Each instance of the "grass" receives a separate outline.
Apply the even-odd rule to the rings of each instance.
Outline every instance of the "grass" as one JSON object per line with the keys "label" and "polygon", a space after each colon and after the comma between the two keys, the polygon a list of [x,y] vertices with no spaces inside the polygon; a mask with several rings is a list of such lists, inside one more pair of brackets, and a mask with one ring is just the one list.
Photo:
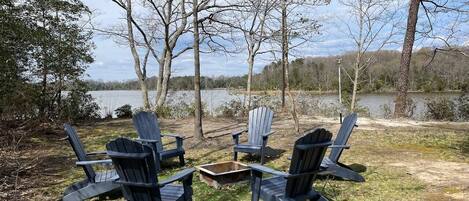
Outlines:
{"label": "grass", "polygon": [[[449,199],[448,194],[461,193],[461,188],[452,186],[440,186],[420,180],[415,176],[409,173],[405,167],[392,165],[393,163],[416,160],[431,160],[450,161],[469,164],[469,156],[465,150],[468,138],[466,130],[469,125],[464,125],[457,129],[451,129],[446,126],[442,127],[396,128],[376,127],[372,129],[356,129],[350,139],[351,149],[345,151],[341,159],[345,164],[349,164],[366,178],[366,183],[357,183],[323,178],[315,181],[315,188],[323,194],[332,200],[421,200],[437,196],[444,199]],[[55,137],[53,139],[37,136],[29,141],[37,146],[36,149],[41,149],[42,167],[49,167],[43,170],[44,174],[33,176],[29,175],[29,180],[33,180],[36,184],[26,194],[24,198],[34,200],[43,200],[58,199],[67,186],[84,178],[83,170],[74,166],[75,157],[68,143]],[[185,141],[187,167],[192,167],[203,164],[231,159],[231,136],[224,135],[231,130],[226,129],[215,133],[211,133],[205,143],[194,143],[191,137]],[[135,138],[136,134],[129,120],[118,120],[90,125],[83,125],[78,127],[78,132],[88,151],[104,150],[106,142],[121,136]],[[195,173],[193,186],[194,194],[194,200],[208,200],[219,201],[250,200],[249,184],[237,184],[218,190],[210,187],[201,181]],[[279,157],[269,159],[266,165],[279,170],[287,170],[289,165],[287,158],[291,153],[291,148],[294,140],[301,135],[291,133],[288,120],[280,120],[273,125],[278,132],[269,140],[269,145],[276,150],[281,150]],[[162,126],[165,132],[192,133],[192,120],[164,120]],[[164,170],[160,175],[160,179],[165,178],[184,168],[177,166],[177,160],[164,162]],[[234,124],[228,120],[205,120],[206,126],[205,131],[213,130],[223,125]],[[256,158],[247,157],[241,154],[241,161],[247,163],[256,162]],[[317,123],[336,132],[339,125],[324,125]],[[313,123],[309,123],[301,127],[306,128]],[[55,159],[50,161],[46,159]]]}

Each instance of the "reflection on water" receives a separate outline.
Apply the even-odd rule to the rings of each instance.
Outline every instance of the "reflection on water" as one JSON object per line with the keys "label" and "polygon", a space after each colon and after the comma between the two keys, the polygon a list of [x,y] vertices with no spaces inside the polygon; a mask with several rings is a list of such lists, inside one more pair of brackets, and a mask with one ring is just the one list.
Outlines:
{"label": "reflection on water", "polygon": [[[103,115],[112,112],[117,108],[125,104],[130,104],[134,108],[142,107],[143,104],[141,92],[136,90],[117,90],[113,91],[94,91],[88,92],[94,97],[101,108],[101,112]],[[368,108],[369,114],[371,117],[380,118],[384,117],[386,112],[384,108],[386,104],[388,108],[393,109],[394,105],[395,94],[391,93],[384,93],[382,94],[359,94],[358,98],[359,98],[358,104],[359,106]],[[216,111],[215,110],[224,104],[233,100],[243,101],[244,99],[243,95],[230,93],[228,90],[222,89],[216,89],[212,90],[202,90],[202,100],[206,105],[208,112],[212,114]],[[441,97],[457,98],[460,94],[456,93],[410,93],[409,97],[413,99],[415,106],[414,114],[413,118],[420,119],[424,117],[425,111],[425,99],[431,99]],[[177,104],[183,102],[189,104],[193,101],[193,91],[176,91],[168,93],[168,102],[171,104]],[[337,95],[332,94],[314,95],[306,95],[306,98],[309,98],[323,105],[338,105],[338,99]],[[154,102],[156,91],[150,91],[150,102]]]}

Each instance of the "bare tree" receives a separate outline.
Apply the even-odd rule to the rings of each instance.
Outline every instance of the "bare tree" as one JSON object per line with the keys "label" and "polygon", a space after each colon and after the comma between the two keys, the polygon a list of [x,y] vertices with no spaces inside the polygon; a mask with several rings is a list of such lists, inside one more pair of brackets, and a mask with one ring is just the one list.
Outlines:
{"label": "bare tree", "polygon": [[202,106],[201,102],[200,81],[200,53],[199,24],[199,20],[198,16],[199,12],[199,5],[198,0],[193,0],[193,32],[194,42],[193,46],[194,54],[194,90],[195,96],[194,94],[195,99],[194,130],[194,135],[197,140],[203,140],[204,136],[203,137],[202,120]]}
{"label": "bare tree", "polygon": [[288,58],[289,52],[289,42],[288,33],[287,26],[288,28],[287,19],[287,7],[288,5],[287,0],[282,0],[281,5],[281,42],[282,58],[281,62],[282,66],[282,107],[285,107],[285,91],[287,92],[290,99],[291,105],[291,112],[294,122],[295,131],[298,133],[300,130],[299,125],[299,121],[298,116],[296,110],[296,103],[294,98],[291,93],[289,85],[289,74],[288,70],[289,62]]}
{"label": "bare tree", "polygon": [[[157,79],[156,98],[155,100],[156,106],[160,106],[164,104],[167,96],[172,69],[172,61],[179,56],[193,47],[188,45],[176,50],[179,38],[190,30],[188,19],[192,14],[191,12],[186,12],[186,4],[185,0],[181,0],[177,1],[173,0],[158,1],[150,0],[146,0],[147,6],[151,11],[157,23],[154,26],[163,31],[159,33],[159,37],[155,38],[155,40],[160,40],[163,45],[161,52],[152,51],[153,57],[157,60],[159,67]],[[161,29],[157,26],[163,27]]]}
{"label": "bare tree", "polygon": [[[273,25],[267,26],[272,28],[272,40],[270,44],[273,50],[280,50],[280,52],[277,51],[272,51],[274,58],[277,58],[276,54],[279,53],[283,55],[286,53],[287,55],[296,54],[296,49],[315,40],[315,36],[319,35],[319,30],[320,26],[317,20],[313,19],[311,9],[316,6],[328,4],[330,0],[280,0],[276,7],[277,13],[272,12]],[[289,79],[288,64],[282,64],[282,81],[281,92],[282,108],[285,108],[285,96]],[[284,41],[287,41],[286,47]],[[285,59],[288,63],[288,58]]]}
{"label": "bare tree", "polygon": [[[194,135],[196,139],[200,141],[204,139],[202,124],[202,118],[203,116],[200,86],[200,54],[202,51],[200,46],[202,42],[207,45],[208,52],[222,51],[226,53],[230,51],[223,44],[218,41],[226,39],[221,35],[226,32],[220,30],[220,28],[216,25],[229,25],[229,23],[219,19],[219,15],[225,12],[235,9],[238,5],[227,2],[219,3],[215,0],[203,0],[199,2],[198,0],[192,0],[192,16],[193,24],[192,22],[193,34],[194,73],[194,97],[195,101],[194,120]],[[203,17],[199,16],[203,13]]]}
{"label": "bare tree", "polygon": [[[107,35],[115,36],[129,40],[128,34],[123,34],[126,32],[131,32],[135,47],[143,47],[147,49],[144,59],[143,65],[146,66],[150,55],[158,62],[159,68],[157,78],[157,95],[155,101],[155,106],[160,106],[164,104],[166,99],[171,73],[172,60],[189,50],[193,48],[190,46],[184,46],[176,50],[178,39],[184,34],[188,32],[190,28],[188,25],[187,20],[191,13],[186,13],[184,0],[177,1],[171,0],[161,1],[143,0],[139,8],[140,14],[131,13],[126,15],[127,28],[116,26],[110,29],[95,29]],[[124,3],[123,0],[111,0],[121,8],[127,11],[130,4]],[[146,74],[146,70],[142,68],[141,73],[136,72],[140,82],[142,80],[139,74]],[[140,34],[138,39],[133,32],[136,30]],[[129,42],[130,50],[134,49]],[[163,44],[161,49],[158,46],[159,44]],[[134,58],[134,62],[141,63]],[[144,98],[144,102],[150,102],[146,99]],[[148,104],[144,103],[146,109]]]}
{"label": "bare tree", "polygon": [[[452,24],[449,32],[438,33],[449,36],[447,37],[443,37],[434,35],[434,29],[433,22],[437,20],[431,18],[439,13],[444,15],[438,17],[447,17],[454,14],[459,20],[460,14],[466,15],[466,21],[469,10],[469,3],[465,0],[456,0],[452,1],[442,0],[410,0],[408,13],[407,26],[402,51],[399,72],[399,76],[397,84],[397,94],[395,104],[394,117],[403,117],[407,116],[408,104],[407,106],[408,101],[407,92],[409,88],[409,75],[410,63],[415,40],[416,33],[422,33],[424,38],[427,37],[435,39],[435,37],[446,42],[443,48],[435,48],[434,54],[444,51],[458,51],[464,55],[467,54],[462,51],[457,50],[451,46],[448,39],[453,38],[456,23]],[[420,4],[422,7],[424,12],[424,16],[427,22],[422,31],[417,31]]]}
{"label": "bare tree", "polygon": [[[245,108],[251,108],[251,95],[253,72],[256,56],[270,51],[262,49],[263,43],[270,39],[271,36],[268,27],[267,29],[270,13],[274,8],[276,6],[277,0],[240,0],[237,6],[232,6],[231,12],[225,14],[225,18],[224,21],[219,20],[222,24],[228,27],[233,32],[229,33],[234,37],[233,41],[238,41],[242,40],[246,44],[241,48],[246,48],[247,50],[248,75],[246,92],[247,90],[247,98],[245,101]],[[236,33],[239,33],[243,36],[240,36]]]}
{"label": "bare tree", "polygon": [[[112,1],[125,10],[126,27],[116,27],[109,29],[100,29],[93,26],[93,29],[98,31],[103,34],[109,36],[114,37],[119,40],[123,39],[130,49],[133,57],[134,63],[134,69],[138,79],[142,93],[143,102],[143,106],[145,110],[150,110],[151,106],[149,101],[148,88],[146,81],[147,79],[147,71],[146,69],[148,61],[150,51],[147,47],[144,55],[143,60],[140,57],[139,50],[142,46],[137,40],[134,31],[134,27],[136,24],[132,14],[132,1],[130,0],[122,1],[124,0],[114,0]],[[152,43],[151,39],[148,43],[148,45]]]}
{"label": "bare tree", "polygon": [[[280,50],[282,57],[281,61],[282,67],[282,92],[281,96],[283,109],[286,106],[285,101],[285,92],[289,96],[291,108],[290,109],[295,125],[295,130],[299,133],[299,121],[296,109],[296,101],[290,90],[289,81],[289,60],[288,58],[292,51],[301,46],[313,41],[315,35],[319,33],[318,31],[320,26],[316,20],[312,19],[313,18],[307,14],[311,13],[306,9],[326,3],[326,4],[330,1],[316,0],[298,0],[294,1],[288,0],[281,0],[277,7],[278,13],[272,13],[272,19],[278,19],[273,21],[271,26],[272,30],[271,44],[274,51],[271,51],[276,59],[276,50]],[[275,48],[276,45],[280,45],[280,47]],[[280,18],[277,16],[280,12]]]}
{"label": "bare tree", "polygon": [[356,48],[356,53],[355,60],[352,67],[353,71],[353,75],[351,75],[345,70],[353,85],[350,107],[350,111],[354,111],[356,106],[358,86],[362,81],[360,78],[364,71],[372,65],[376,60],[376,54],[366,54],[372,50],[376,53],[392,41],[391,40],[397,33],[395,28],[397,25],[396,14],[398,10],[397,1],[383,0],[341,0],[340,3],[348,8],[350,15],[346,15],[346,19],[342,19],[347,28],[345,32],[353,41]]}

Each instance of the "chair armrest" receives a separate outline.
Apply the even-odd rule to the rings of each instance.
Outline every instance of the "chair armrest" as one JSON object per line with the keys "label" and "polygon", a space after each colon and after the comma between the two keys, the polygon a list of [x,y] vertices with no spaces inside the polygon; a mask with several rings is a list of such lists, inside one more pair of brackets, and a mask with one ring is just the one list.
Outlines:
{"label": "chair armrest", "polygon": [[159,141],[158,140],[146,139],[137,138],[136,140],[135,138],[136,141],[150,143],[158,143]]}
{"label": "chair armrest", "polygon": [[336,172],[326,169],[328,168],[324,169],[320,169],[318,173],[316,174],[322,176],[334,174]]}
{"label": "chair armrest", "polygon": [[327,147],[330,148],[340,148],[349,149],[350,147],[350,145],[331,145]]}
{"label": "chair armrest", "polygon": [[233,138],[236,136],[238,136],[243,133],[248,131],[248,129],[242,129],[244,130],[233,131],[232,134]]}
{"label": "chair armrest", "polygon": [[182,150],[183,148],[183,142],[184,138],[178,135],[172,134],[161,134],[162,137],[174,137],[176,140],[177,149]]}
{"label": "chair armrest", "polygon": [[239,135],[241,135],[243,133],[249,131],[246,129],[242,129],[244,130],[240,130],[232,132],[232,136],[234,143],[235,144],[239,144]]}
{"label": "chair armrest", "polygon": [[289,174],[279,171],[273,169],[265,166],[263,166],[259,164],[250,164],[249,166],[252,170],[257,171],[274,175],[279,176],[288,177],[289,175]]}
{"label": "chair armrest", "polygon": [[105,151],[96,151],[94,152],[90,152],[85,155],[91,156],[100,155],[107,155],[107,152]]}
{"label": "chair armrest", "polygon": [[181,139],[183,139],[185,138],[175,134],[161,134],[162,137],[173,137],[179,139],[177,138]]}
{"label": "chair armrest", "polygon": [[99,164],[112,164],[112,160],[111,159],[107,159],[105,160],[100,160],[84,161],[77,161],[76,164],[78,166],[92,165]]}
{"label": "chair armrest", "polygon": [[267,139],[270,135],[276,132],[277,131],[271,131],[268,133],[262,134],[262,136],[263,140]]}
{"label": "chair armrest", "polygon": [[162,187],[168,184],[172,183],[176,181],[181,181],[185,180],[191,176],[195,170],[194,168],[188,168],[190,169],[185,169],[177,173],[168,179],[167,179],[158,183]]}

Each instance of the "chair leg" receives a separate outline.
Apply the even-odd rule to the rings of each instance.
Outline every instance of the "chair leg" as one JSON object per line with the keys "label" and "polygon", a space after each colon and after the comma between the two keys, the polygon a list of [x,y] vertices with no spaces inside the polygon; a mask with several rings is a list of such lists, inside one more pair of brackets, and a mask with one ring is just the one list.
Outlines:
{"label": "chair leg", "polygon": [[192,185],[192,180],[193,174],[191,174],[188,179],[183,180],[184,195],[184,201],[192,201],[192,196],[193,192]]}
{"label": "chair leg", "polygon": [[260,191],[262,179],[262,172],[255,171],[251,171],[251,182],[250,180],[252,194],[251,195],[251,201],[258,201],[260,198]]}
{"label": "chair leg", "polygon": [[184,166],[185,164],[184,155],[182,154],[180,155],[179,156],[180,166]]}
{"label": "chair leg", "polygon": [[261,154],[261,164],[262,166],[265,162],[265,147],[264,145],[261,149],[260,156]]}
{"label": "chair leg", "polygon": [[157,171],[160,171],[161,169],[161,165],[162,161],[160,157],[157,155],[156,154],[154,158],[155,160],[155,167]]}
{"label": "chair leg", "polygon": [[237,159],[238,153],[236,152],[232,153],[235,154],[233,156],[233,160],[236,161],[237,161]]}
{"label": "chair leg", "polygon": [[331,170],[333,172],[332,175],[337,177],[341,177],[341,178],[350,180],[358,182],[363,182],[366,180],[360,174],[354,171],[340,166],[335,164],[331,164],[327,169],[327,170]]}

